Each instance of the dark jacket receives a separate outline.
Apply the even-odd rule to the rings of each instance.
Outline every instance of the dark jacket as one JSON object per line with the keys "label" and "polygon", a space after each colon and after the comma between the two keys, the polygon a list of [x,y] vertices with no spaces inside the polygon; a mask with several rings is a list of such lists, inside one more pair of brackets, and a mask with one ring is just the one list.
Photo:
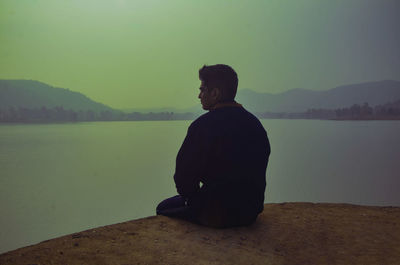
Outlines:
{"label": "dark jacket", "polygon": [[189,127],[187,134],[176,158],[176,167],[174,178],[178,193],[188,199],[188,203],[194,207],[200,212],[213,215],[224,215],[220,218],[236,219],[241,218],[255,218],[263,209],[266,180],[266,170],[270,153],[270,146],[266,131],[258,119],[238,104],[238,106],[231,106],[214,109],[196,119]]}

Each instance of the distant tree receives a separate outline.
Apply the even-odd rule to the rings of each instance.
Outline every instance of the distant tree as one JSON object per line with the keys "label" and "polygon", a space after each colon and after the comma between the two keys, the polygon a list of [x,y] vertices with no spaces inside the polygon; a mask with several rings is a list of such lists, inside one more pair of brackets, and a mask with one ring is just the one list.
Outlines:
{"label": "distant tree", "polygon": [[355,104],[354,105],[350,107],[350,111],[351,115],[352,118],[356,118],[360,117],[361,112],[361,108],[360,105],[356,104]]}
{"label": "distant tree", "polygon": [[360,116],[363,118],[372,118],[373,114],[373,108],[369,106],[370,105],[366,102],[361,106],[360,111]]}
{"label": "distant tree", "polygon": [[41,120],[46,121],[50,121],[50,111],[44,106],[42,106],[40,110],[40,114]]}
{"label": "distant tree", "polygon": [[108,121],[113,120],[113,119],[111,111],[102,111],[100,114],[100,120],[104,121]]}
{"label": "distant tree", "polygon": [[96,117],[95,112],[91,110],[87,110],[86,113],[86,120],[89,121],[95,121]]}

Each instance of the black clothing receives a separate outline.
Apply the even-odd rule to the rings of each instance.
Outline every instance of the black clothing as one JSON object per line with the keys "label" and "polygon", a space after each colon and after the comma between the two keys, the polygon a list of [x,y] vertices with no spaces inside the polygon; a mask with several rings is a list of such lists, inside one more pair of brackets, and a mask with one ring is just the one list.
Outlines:
{"label": "black clothing", "polygon": [[189,127],[186,137],[177,155],[174,179],[178,193],[187,200],[187,205],[191,208],[191,212],[198,222],[208,225],[222,227],[248,224],[255,220],[257,216],[263,209],[266,181],[265,177],[270,151],[270,146],[266,131],[258,119],[241,106],[227,106],[214,109],[196,119]]}
{"label": "black clothing", "polygon": [[159,203],[156,209],[156,211],[157,215],[161,215],[178,218],[186,220],[192,222],[196,222],[194,216],[192,207],[188,206],[187,204],[187,200],[183,197],[181,195],[177,195],[166,199]]}
{"label": "black clothing", "polygon": [[157,214],[185,220],[191,222],[220,228],[249,225],[255,221],[257,215],[247,216],[241,216],[242,220],[233,218],[223,220],[220,215],[214,215],[213,217],[210,213],[208,219],[203,218],[199,218],[199,215],[195,213],[195,208],[187,204],[187,199],[186,199],[180,195],[177,195],[166,199],[159,203],[156,210]]}

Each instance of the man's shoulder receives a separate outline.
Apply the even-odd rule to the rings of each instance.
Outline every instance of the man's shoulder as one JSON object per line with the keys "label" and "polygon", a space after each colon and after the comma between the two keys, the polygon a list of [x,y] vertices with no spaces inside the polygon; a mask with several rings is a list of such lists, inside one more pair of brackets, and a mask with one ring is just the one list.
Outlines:
{"label": "man's shoulder", "polygon": [[197,118],[191,123],[189,128],[196,129],[194,128],[202,127],[208,123],[209,123],[210,119],[211,119],[210,116],[211,112],[207,112],[201,115]]}
{"label": "man's shoulder", "polygon": [[234,122],[235,123],[246,121],[251,122],[260,123],[259,119],[253,114],[242,107],[229,107],[227,108],[223,108],[207,112],[203,114],[191,123],[190,127],[194,128],[192,129],[205,127],[211,125],[215,123],[219,124],[230,123]]}

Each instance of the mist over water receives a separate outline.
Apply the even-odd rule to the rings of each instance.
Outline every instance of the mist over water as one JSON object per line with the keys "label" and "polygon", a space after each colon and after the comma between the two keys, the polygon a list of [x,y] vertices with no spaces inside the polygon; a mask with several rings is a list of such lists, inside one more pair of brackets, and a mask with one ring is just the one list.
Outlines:
{"label": "mist over water", "polygon": [[[155,214],[155,208],[158,202],[165,198],[176,194],[172,176],[175,168],[175,158],[191,121],[145,121],[141,122],[100,122],[65,124],[23,125],[0,125],[0,240],[0,253],[55,237],[99,226],[121,222]],[[307,120],[261,120],[270,138],[272,151],[267,172],[266,202],[304,201],[317,202],[340,202],[367,205],[387,205],[400,206],[400,196],[396,190],[400,183],[399,173],[400,142],[399,138],[400,126],[399,121],[329,121]]]}

